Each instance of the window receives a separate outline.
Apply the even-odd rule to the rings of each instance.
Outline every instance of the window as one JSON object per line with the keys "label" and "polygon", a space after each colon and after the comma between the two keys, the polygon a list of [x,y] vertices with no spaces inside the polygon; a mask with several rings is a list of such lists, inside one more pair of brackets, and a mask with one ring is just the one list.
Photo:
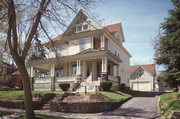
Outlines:
{"label": "window", "polygon": [[87,23],[83,23],[81,24],[77,24],[76,27],[76,32],[78,32],[87,31],[89,28]]}
{"label": "window", "polygon": [[80,51],[86,50],[85,49],[85,45],[86,41],[85,40],[87,39],[79,39],[79,43]]}
{"label": "window", "polygon": [[88,24],[84,24],[86,25],[83,25],[83,30],[88,30]]}
{"label": "window", "polygon": [[60,45],[56,45],[55,48],[56,51],[60,51],[61,50],[61,46]]}
{"label": "window", "polygon": [[55,77],[62,77],[64,74],[62,66],[61,68],[55,68]]}
{"label": "window", "polygon": [[76,28],[76,32],[82,31],[82,26],[81,25],[77,25]]}
{"label": "window", "polygon": [[49,76],[48,72],[41,71],[37,71],[37,77],[40,78],[47,78]]}

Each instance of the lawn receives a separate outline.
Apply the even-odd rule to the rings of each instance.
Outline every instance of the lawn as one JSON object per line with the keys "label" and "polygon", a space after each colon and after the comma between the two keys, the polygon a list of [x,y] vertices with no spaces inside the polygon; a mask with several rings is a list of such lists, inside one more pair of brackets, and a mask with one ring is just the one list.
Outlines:
{"label": "lawn", "polygon": [[0,117],[1,117],[12,114],[13,113],[9,112],[0,111]]}
{"label": "lawn", "polygon": [[180,100],[176,98],[178,94],[179,96],[180,94],[179,92],[173,92],[171,93],[167,93],[163,94],[160,96],[160,100],[159,105],[161,113],[164,117],[164,118],[168,119],[167,118],[173,109],[174,110],[180,110]]}
{"label": "lawn", "polygon": [[132,97],[131,95],[124,93],[116,93],[112,92],[100,91],[99,93],[104,96],[110,99],[115,100],[122,100]]}
{"label": "lawn", "polygon": [[[68,118],[58,117],[51,116],[43,115],[36,115],[36,117],[35,115],[36,119],[66,119]],[[14,119],[25,119],[25,116],[23,115],[21,116]]]}
{"label": "lawn", "polygon": [[[24,98],[23,91],[0,91],[0,99],[5,100],[23,100]],[[32,93],[33,97],[34,97],[40,94],[51,93],[62,93],[59,91],[33,91]]]}

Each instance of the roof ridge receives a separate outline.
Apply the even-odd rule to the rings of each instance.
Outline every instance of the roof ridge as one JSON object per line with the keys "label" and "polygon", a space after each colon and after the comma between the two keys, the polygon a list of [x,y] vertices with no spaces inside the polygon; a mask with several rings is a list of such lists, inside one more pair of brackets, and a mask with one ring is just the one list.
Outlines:
{"label": "roof ridge", "polygon": [[139,65],[129,65],[132,66],[138,66],[149,65],[156,65],[154,64],[141,64]]}
{"label": "roof ridge", "polygon": [[119,22],[116,22],[108,24],[103,25],[103,27],[113,25],[117,24],[121,24],[120,20]]}

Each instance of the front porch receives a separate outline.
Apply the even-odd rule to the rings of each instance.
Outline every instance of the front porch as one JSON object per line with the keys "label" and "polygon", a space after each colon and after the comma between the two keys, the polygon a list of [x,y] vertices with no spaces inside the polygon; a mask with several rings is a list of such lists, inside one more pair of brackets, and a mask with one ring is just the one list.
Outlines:
{"label": "front porch", "polygon": [[[55,62],[56,60],[52,62],[47,62],[42,60],[41,62],[32,64],[31,68],[32,90],[40,91],[41,90],[60,90],[59,85],[59,83],[64,82],[70,83],[72,88],[74,83],[78,81],[83,82],[97,81],[104,80],[110,80],[116,82],[118,82],[118,77],[117,79],[118,73],[118,65],[121,60],[115,57],[114,58],[109,56],[111,54],[107,54],[103,56],[99,56],[89,57],[89,55],[87,54],[91,54],[93,53],[85,53],[86,57],[76,59],[72,57],[67,58],[67,60],[63,59],[63,58],[57,62]],[[81,55],[82,57],[82,54],[78,54]]]}

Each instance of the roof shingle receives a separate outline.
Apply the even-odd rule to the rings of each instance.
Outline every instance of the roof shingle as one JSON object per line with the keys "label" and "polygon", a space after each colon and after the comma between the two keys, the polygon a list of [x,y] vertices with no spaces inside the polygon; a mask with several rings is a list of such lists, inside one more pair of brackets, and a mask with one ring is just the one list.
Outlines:
{"label": "roof shingle", "polygon": [[111,33],[117,32],[120,28],[120,23],[114,23],[116,24],[112,24],[104,26],[104,28],[105,28]]}
{"label": "roof shingle", "polygon": [[135,70],[139,67],[141,67],[145,69],[153,75],[157,74],[156,73],[155,66],[155,64],[148,64],[144,65],[136,65],[130,66],[130,74],[131,74],[135,71],[137,71]]}

